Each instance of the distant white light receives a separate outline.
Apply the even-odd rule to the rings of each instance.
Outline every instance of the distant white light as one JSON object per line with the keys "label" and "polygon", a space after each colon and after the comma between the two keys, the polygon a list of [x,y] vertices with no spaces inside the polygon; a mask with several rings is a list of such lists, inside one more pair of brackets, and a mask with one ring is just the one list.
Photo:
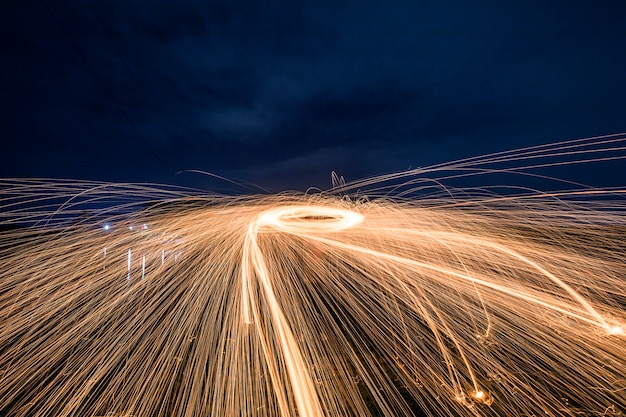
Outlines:
{"label": "distant white light", "polygon": [[144,223],[143,225],[143,229],[146,230],[148,228],[147,224]]}
{"label": "distant white light", "polygon": [[110,229],[110,225],[108,224],[104,224],[103,228],[105,231],[109,231]]}
{"label": "distant white light", "polygon": [[133,230],[133,226],[130,226],[129,229],[130,230],[132,231]]}

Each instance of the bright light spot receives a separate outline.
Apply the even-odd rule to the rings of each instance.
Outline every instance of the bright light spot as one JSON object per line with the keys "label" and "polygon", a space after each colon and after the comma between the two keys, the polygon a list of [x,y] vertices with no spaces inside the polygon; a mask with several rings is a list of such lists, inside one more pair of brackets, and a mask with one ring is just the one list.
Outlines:
{"label": "bright light spot", "polygon": [[108,224],[104,224],[103,228],[105,231],[109,231],[110,229],[110,225]]}
{"label": "bright light spot", "polygon": [[258,225],[266,225],[285,232],[292,233],[323,232],[337,232],[360,224],[363,220],[363,215],[349,210],[318,206],[288,206],[264,212],[259,216]]}
{"label": "bright light spot", "polygon": [[143,227],[144,230],[148,229],[147,223],[146,225],[144,222]]}
{"label": "bright light spot", "polygon": [[133,226],[130,226],[129,229],[130,230],[132,231],[133,230]]}
{"label": "bright light spot", "polygon": [[486,392],[482,390],[477,390],[471,394],[471,396],[475,402],[489,406],[493,403],[494,399]]}
{"label": "bright light spot", "polygon": [[624,335],[624,329],[620,326],[616,326],[618,325],[614,326],[613,326],[608,329],[608,333],[611,335]]}

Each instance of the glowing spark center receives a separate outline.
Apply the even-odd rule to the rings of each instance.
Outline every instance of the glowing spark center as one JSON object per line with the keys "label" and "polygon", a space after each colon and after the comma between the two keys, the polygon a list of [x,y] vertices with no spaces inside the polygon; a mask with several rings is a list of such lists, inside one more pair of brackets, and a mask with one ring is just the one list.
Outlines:
{"label": "glowing spark center", "polygon": [[343,209],[319,206],[287,206],[267,211],[259,216],[257,223],[258,227],[269,226],[283,232],[297,234],[308,233],[331,232],[341,231],[355,226],[363,222],[363,216],[356,212]]}

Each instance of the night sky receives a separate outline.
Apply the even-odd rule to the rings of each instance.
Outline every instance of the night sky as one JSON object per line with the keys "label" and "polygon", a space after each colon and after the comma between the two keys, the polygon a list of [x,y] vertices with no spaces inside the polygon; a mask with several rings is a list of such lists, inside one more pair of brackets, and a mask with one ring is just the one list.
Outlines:
{"label": "night sky", "polygon": [[[350,180],[517,147],[626,131],[626,2],[622,1],[358,1],[293,1],[277,2],[158,0],[3,1],[0,7],[0,177],[36,177],[175,184],[211,188],[216,182],[184,170],[202,170],[236,180],[253,182],[274,191],[289,189],[304,191],[308,186],[330,188],[332,170]],[[624,163],[578,169],[592,185],[623,185]]]}

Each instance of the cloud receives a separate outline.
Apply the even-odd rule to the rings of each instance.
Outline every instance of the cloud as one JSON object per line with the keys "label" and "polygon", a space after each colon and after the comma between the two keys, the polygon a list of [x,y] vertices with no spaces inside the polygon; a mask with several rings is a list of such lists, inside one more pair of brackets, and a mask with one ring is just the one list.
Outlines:
{"label": "cloud", "polygon": [[0,157],[2,176],[28,172],[28,166],[46,176],[111,178],[109,162],[93,160],[85,172],[76,164],[40,164],[40,160],[90,159],[94,155],[106,155],[131,182],[135,168],[142,172],[137,179],[168,180],[179,169],[195,169],[260,178],[262,169],[284,179],[284,184],[322,171],[324,178],[333,170],[369,175],[501,148],[625,130],[623,115],[626,110],[625,55],[617,52],[626,39],[615,9],[572,2],[565,8],[534,3],[468,5],[462,2],[408,2],[389,5],[378,2],[319,2],[177,1],[113,1],[107,2],[48,2],[51,13],[40,3],[14,6],[1,16],[3,64],[0,68],[2,93],[0,118],[8,144]]}
{"label": "cloud", "polygon": [[200,124],[212,131],[216,138],[223,140],[246,141],[264,138],[272,133],[274,126],[274,122],[271,115],[266,115],[257,109],[243,108],[230,108],[210,113],[206,118],[200,120]]}

